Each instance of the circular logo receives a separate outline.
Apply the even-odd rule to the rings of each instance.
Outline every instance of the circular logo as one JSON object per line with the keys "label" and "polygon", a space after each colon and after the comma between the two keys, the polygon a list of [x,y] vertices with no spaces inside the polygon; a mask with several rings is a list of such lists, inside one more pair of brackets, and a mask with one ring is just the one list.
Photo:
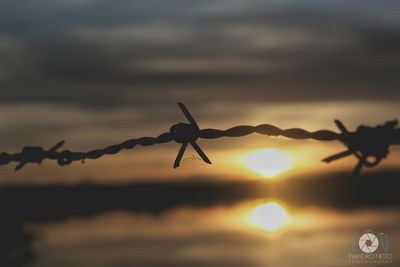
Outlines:
{"label": "circular logo", "polygon": [[376,235],[372,234],[374,233],[365,233],[360,237],[359,242],[359,246],[362,251],[366,253],[372,253],[376,251],[379,245],[379,241]]}

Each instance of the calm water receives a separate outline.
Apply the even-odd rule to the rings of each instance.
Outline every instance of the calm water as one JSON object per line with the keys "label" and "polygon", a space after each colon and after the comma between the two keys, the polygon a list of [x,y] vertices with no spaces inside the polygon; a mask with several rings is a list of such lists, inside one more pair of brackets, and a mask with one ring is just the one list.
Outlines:
{"label": "calm water", "polygon": [[[58,221],[26,225],[26,230],[38,237],[32,242],[36,259],[27,266],[42,267],[67,267],[94,266],[98,267],[153,266],[293,266],[395,266],[400,264],[399,255],[395,253],[400,251],[400,210],[361,209],[345,212],[332,209],[310,208],[304,209],[291,207],[276,199],[240,202],[227,206],[214,206],[206,208],[178,208],[169,210],[159,215],[143,212],[137,213],[118,210],[99,214],[88,218],[71,218]],[[359,236],[368,228],[377,235],[384,232],[389,238],[389,247],[387,251],[393,255],[391,264],[379,262],[355,263],[349,262],[349,254],[361,252],[358,247]],[[381,243],[376,252],[384,252]],[[356,240],[355,246],[352,239]]]}

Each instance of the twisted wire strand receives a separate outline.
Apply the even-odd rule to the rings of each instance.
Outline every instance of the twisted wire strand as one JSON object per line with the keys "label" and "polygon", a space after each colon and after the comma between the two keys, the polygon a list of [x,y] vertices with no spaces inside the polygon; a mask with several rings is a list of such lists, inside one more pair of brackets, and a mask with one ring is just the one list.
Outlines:
{"label": "twisted wire strand", "polygon": [[[80,161],[88,159],[97,159],[105,155],[111,155],[119,153],[122,150],[126,150],[133,149],[136,145],[144,146],[148,146],[165,143],[172,141],[173,139],[170,133],[166,132],[156,137],[143,137],[135,139],[130,139],[123,142],[122,143],[109,146],[103,149],[98,149],[85,152],[73,152],[69,150],[64,150],[60,152],[47,152],[36,147],[24,147],[25,152],[12,154],[4,153],[0,154],[0,165],[4,165],[14,161],[21,161],[28,158],[35,159],[33,157],[41,156],[45,159],[57,160],[60,166],[68,165],[74,161]],[[299,128],[287,129],[281,129],[275,126],[268,124],[262,124],[257,126],[249,126],[245,125],[232,127],[226,130],[212,129],[211,128],[199,130],[199,137],[206,139],[215,139],[225,137],[240,137],[256,133],[269,136],[282,136],[294,139],[313,139],[323,141],[339,140],[339,134],[332,131],[326,130],[311,132]],[[33,150],[37,149],[36,155]]]}
{"label": "twisted wire strand", "polygon": [[[299,128],[282,129],[270,124],[263,124],[255,126],[241,125],[224,130],[210,128],[200,129],[195,121],[187,109],[183,104],[179,103],[178,104],[190,123],[179,123],[172,126],[169,132],[163,133],[156,137],[143,137],[135,139],[130,139],[118,144],[112,145],[102,149],[97,149],[86,152],[74,152],[69,150],[57,151],[65,142],[61,141],[48,151],[41,147],[24,147],[21,153],[10,154],[5,152],[0,154],[0,165],[5,165],[14,162],[19,162],[15,170],[20,170],[26,163],[36,163],[40,164],[45,159],[56,160],[60,166],[68,165],[75,161],[80,161],[84,162],[87,159],[97,159],[105,155],[111,155],[116,154],[123,150],[133,149],[137,145],[144,146],[148,146],[165,143],[173,141],[182,145],[174,165],[175,169],[178,165],[188,144],[191,144],[205,162],[211,164],[211,162],[196,143],[197,138],[210,139],[216,139],[224,137],[240,137],[255,134],[260,134],[275,137],[283,136],[292,139],[312,139],[320,141],[333,141],[337,140],[343,143],[349,149],[324,159],[326,163],[351,155],[356,156],[359,162],[352,173],[358,174],[362,166],[369,167],[376,166],[381,160],[387,156],[391,145],[400,144],[400,129],[396,128],[398,121],[388,121],[383,125],[379,125],[375,127],[359,126],[355,132],[349,132],[340,121],[334,121],[342,133],[326,130],[321,130],[312,132]],[[369,157],[374,157],[373,161],[369,160]]]}
{"label": "twisted wire strand", "polygon": [[224,130],[212,129],[206,129],[200,130],[199,138],[212,139],[223,137],[240,137],[256,133],[269,136],[282,136],[293,139],[313,139],[323,141],[327,141],[340,140],[340,134],[334,132],[329,130],[323,130],[312,132],[303,129],[297,128],[285,129],[281,129],[275,126],[268,124],[263,124],[256,126],[248,126],[246,125],[236,126],[223,131]]}
{"label": "twisted wire strand", "polygon": [[56,160],[60,166],[68,165],[74,161],[83,161],[87,159],[97,159],[105,155],[109,155],[116,154],[125,149],[133,149],[136,145],[147,146],[169,142],[172,140],[169,133],[164,133],[156,137],[143,137],[135,139],[130,139],[118,144],[109,146],[103,149],[98,149],[85,152],[73,152],[69,150],[64,150],[60,152],[54,151],[44,151],[44,149],[40,147],[25,147],[22,153],[9,154],[4,152],[0,154],[0,165],[4,165],[14,161],[20,162],[24,160],[28,160],[28,162],[35,162],[40,163],[44,159]]}
{"label": "twisted wire strand", "polygon": [[79,160],[92,159],[97,159],[105,155],[109,155],[116,154],[125,149],[133,149],[136,145],[145,146],[149,146],[169,142],[172,140],[169,133],[164,133],[156,137],[143,137],[136,139],[130,139],[120,144],[112,145],[103,149],[99,149],[90,151],[85,153],[83,152],[73,152],[65,150],[61,153],[62,155],[61,159],[65,159],[63,163],[68,164],[73,161]]}

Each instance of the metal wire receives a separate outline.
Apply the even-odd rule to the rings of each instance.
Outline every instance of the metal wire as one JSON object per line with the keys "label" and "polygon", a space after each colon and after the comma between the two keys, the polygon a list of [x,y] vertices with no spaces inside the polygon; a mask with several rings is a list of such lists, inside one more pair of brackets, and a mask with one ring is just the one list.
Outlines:
{"label": "metal wire", "polygon": [[156,137],[143,137],[135,139],[130,139],[122,143],[110,146],[103,149],[98,149],[86,152],[74,152],[67,150],[57,151],[64,143],[64,141],[58,142],[55,146],[48,150],[41,147],[37,147],[25,146],[21,153],[10,154],[4,152],[0,154],[0,165],[4,165],[13,162],[19,162],[15,169],[19,170],[28,163],[34,163],[41,164],[44,159],[56,160],[60,166],[68,165],[75,161],[83,161],[87,159],[97,159],[105,155],[110,155],[118,153],[122,150],[127,149],[133,149],[136,145],[145,146],[149,146],[173,141],[182,144],[174,163],[174,168],[178,168],[188,143],[192,146],[203,160],[210,165],[212,163],[196,142],[197,138],[209,139],[215,139],[225,137],[241,137],[255,133],[270,136],[281,136],[293,139],[313,139],[321,141],[332,141],[337,140],[342,142],[347,148],[347,150],[323,159],[324,162],[328,163],[350,155],[354,155],[359,160],[353,171],[353,175],[358,175],[363,167],[373,167],[379,164],[381,160],[389,154],[389,147],[392,145],[400,144],[400,129],[396,127],[398,123],[397,120],[389,121],[383,125],[379,125],[375,127],[359,126],[355,132],[349,132],[343,124],[339,120],[334,121],[341,132],[337,133],[329,130],[321,130],[313,132],[298,128],[284,129],[268,124],[263,124],[256,126],[251,126],[245,125],[232,127],[226,130],[212,129],[200,129],[196,122],[184,104],[178,103],[180,108],[190,123],[179,123],[172,126],[169,132],[163,133]]}

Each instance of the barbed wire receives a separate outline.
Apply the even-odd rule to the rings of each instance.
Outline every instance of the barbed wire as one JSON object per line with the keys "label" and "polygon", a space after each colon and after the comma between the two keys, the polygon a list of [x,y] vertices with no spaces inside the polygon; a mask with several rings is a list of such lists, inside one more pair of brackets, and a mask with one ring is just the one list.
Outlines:
{"label": "barbed wire", "polygon": [[122,143],[110,146],[103,149],[98,149],[85,152],[74,152],[69,150],[57,151],[65,142],[61,141],[47,151],[41,147],[37,147],[27,146],[22,149],[23,152],[11,154],[4,152],[0,154],[0,165],[5,165],[14,162],[19,162],[15,169],[19,170],[29,163],[34,163],[41,164],[43,160],[47,159],[54,160],[61,166],[69,165],[74,161],[80,161],[84,162],[87,159],[97,159],[105,155],[110,155],[118,153],[122,150],[133,149],[136,145],[144,146],[148,146],[165,143],[173,141],[181,145],[173,166],[178,168],[186,149],[189,144],[194,148],[204,162],[210,164],[212,163],[195,141],[200,138],[207,139],[215,139],[225,137],[240,137],[256,133],[268,136],[273,136],[277,137],[281,136],[293,139],[312,139],[322,141],[340,141],[348,148],[344,151],[323,159],[324,162],[329,163],[338,159],[352,155],[356,157],[358,161],[353,171],[353,175],[358,175],[363,167],[373,167],[379,164],[389,153],[389,149],[391,145],[400,144],[400,129],[396,127],[399,121],[395,120],[389,121],[376,127],[360,126],[353,132],[349,132],[341,121],[334,120],[341,133],[337,133],[329,130],[322,130],[311,132],[300,128],[282,129],[269,124],[263,124],[255,126],[242,125],[233,127],[226,130],[212,129],[200,129],[200,128],[184,104],[178,103],[179,107],[190,123],[179,122],[171,127],[169,132],[163,133],[156,137],[143,137],[135,139],[129,139]]}

